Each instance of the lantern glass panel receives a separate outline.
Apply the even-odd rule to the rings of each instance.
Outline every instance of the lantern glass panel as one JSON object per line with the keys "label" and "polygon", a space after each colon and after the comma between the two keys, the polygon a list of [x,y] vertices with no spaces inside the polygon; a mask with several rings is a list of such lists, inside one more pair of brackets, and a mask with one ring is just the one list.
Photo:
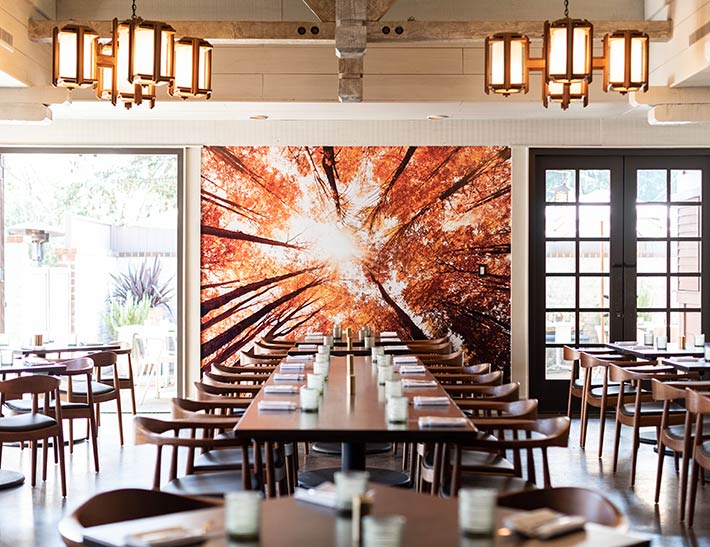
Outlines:
{"label": "lantern glass panel", "polygon": [[490,85],[503,85],[505,77],[504,40],[490,40],[489,44],[490,52]]}
{"label": "lantern glass panel", "polygon": [[128,24],[121,24],[118,28],[118,43],[117,66],[117,87],[119,96],[126,97],[132,97],[135,92],[134,84],[130,82],[128,78],[129,74],[129,28]]}
{"label": "lantern glass panel", "polygon": [[609,82],[613,85],[624,82],[625,78],[625,41],[624,37],[614,37],[610,36],[608,39],[608,50]]}
{"label": "lantern glass panel", "polygon": [[514,85],[520,85],[524,83],[525,79],[524,71],[525,69],[525,61],[526,53],[524,43],[522,40],[512,40],[510,46],[510,83]]}
{"label": "lantern glass panel", "polygon": [[192,42],[188,43],[178,42],[175,46],[175,88],[190,88],[192,84],[192,55],[193,47]]}
{"label": "lantern glass panel", "polygon": [[589,36],[590,29],[587,27],[575,27],[573,31],[573,72],[576,74],[587,74],[591,68],[588,63],[589,53],[589,47],[590,43]]}
{"label": "lantern glass panel", "polygon": [[211,73],[211,47],[207,46],[200,46],[199,51],[198,83],[198,89],[206,89],[211,87],[210,77]]}
{"label": "lantern glass panel", "polygon": [[644,36],[640,37],[633,37],[631,43],[631,67],[630,71],[631,75],[631,81],[637,83],[645,83],[648,78],[647,71],[648,61],[647,63],[648,38]]}
{"label": "lantern glass panel", "polygon": [[133,54],[133,78],[139,81],[145,81],[147,76],[149,80],[154,73],[155,46],[155,34],[153,26],[136,25],[134,33]]}
{"label": "lantern glass panel", "polygon": [[59,68],[58,72],[59,80],[69,79],[74,80],[77,78],[77,49],[78,45],[77,40],[77,32],[60,31],[58,34]]}
{"label": "lantern glass panel", "polygon": [[548,72],[551,74],[565,74],[567,71],[567,27],[551,27],[549,34],[549,47]]}

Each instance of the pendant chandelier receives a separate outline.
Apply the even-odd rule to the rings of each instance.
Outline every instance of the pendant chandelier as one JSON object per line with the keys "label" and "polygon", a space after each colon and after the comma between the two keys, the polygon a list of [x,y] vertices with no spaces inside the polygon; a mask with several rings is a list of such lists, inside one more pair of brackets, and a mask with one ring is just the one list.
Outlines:
{"label": "pendant chandelier", "polygon": [[147,104],[152,108],[155,104],[157,87],[167,86],[169,94],[183,99],[201,97],[209,99],[212,93],[211,84],[212,46],[202,38],[184,37],[176,41],[174,28],[164,22],[144,20],[136,15],[136,1],[132,1],[132,18],[119,23],[117,18],[113,20],[110,41],[101,42],[98,33],[86,26],[70,24],[60,28],[55,27],[53,34],[53,85],[74,89],[80,87],[95,87],[97,97],[117,105],[119,100],[128,110],[134,105]]}
{"label": "pendant chandelier", "polygon": [[592,69],[603,69],[603,90],[624,93],[647,90],[648,84],[649,60],[648,56],[649,38],[647,34],[633,30],[618,30],[603,37],[603,57],[592,57],[593,25],[587,20],[569,18],[568,0],[564,0],[564,18],[551,22],[545,22],[543,33],[542,58],[530,57],[530,41],[528,37],[517,33],[505,32],[495,34],[485,39],[485,92],[506,95],[529,92],[529,71],[539,71],[543,72],[542,101],[546,108],[550,102],[559,103],[562,109],[567,109],[572,102],[580,102],[586,107],[588,103],[588,87],[592,80]]}

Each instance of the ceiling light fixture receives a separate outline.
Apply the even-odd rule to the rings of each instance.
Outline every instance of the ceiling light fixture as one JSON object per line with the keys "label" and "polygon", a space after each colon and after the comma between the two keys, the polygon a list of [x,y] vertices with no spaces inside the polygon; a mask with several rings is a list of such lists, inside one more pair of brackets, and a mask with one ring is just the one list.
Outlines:
{"label": "ceiling light fixture", "polygon": [[529,89],[529,72],[534,71],[543,71],[542,102],[546,108],[550,102],[560,103],[562,109],[567,109],[572,102],[580,102],[586,107],[588,103],[588,86],[592,81],[592,69],[603,69],[603,88],[605,92],[615,91],[623,94],[648,89],[648,59],[649,38],[647,34],[634,30],[618,30],[603,37],[604,52],[602,57],[592,57],[593,25],[587,20],[569,18],[568,0],[564,0],[564,18],[551,22],[545,21],[543,35],[542,58],[530,57],[529,37],[516,33],[504,32],[485,38],[485,92],[507,96],[518,93],[527,93]]}
{"label": "ceiling light fixture", "polygon": [[436,121],[440,120],[444,120],[449,118],[449,115],[441,114],[430,114],[432,115],[427,115],[427,119]]}
{"label": "ceiling light fixture", "polygon": [[96,87],[97,97],[116,105],[119,99],[127,109],[146,102],[152,108],[155,103],[157,87],[167,86],[171,95],[184,98],[211,97],[212,45],[202,38],[185,37],[175,41],[175,30],[164,22],[144,20],[136,15],[136,1],[132,1],[132,17],[120,23],[113,19],[111,35],[109,42],[101,42],[97,33],[89,27],[71,24],[60,29],[55,27],[53,35],[53,85],[73,89],[79,87]]}

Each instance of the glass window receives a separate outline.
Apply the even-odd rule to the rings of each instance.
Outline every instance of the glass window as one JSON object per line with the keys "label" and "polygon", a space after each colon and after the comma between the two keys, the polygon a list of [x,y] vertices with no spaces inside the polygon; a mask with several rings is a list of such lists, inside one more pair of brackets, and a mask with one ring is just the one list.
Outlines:
{"label": "glass window", "polygon": [[576,198],[576,179],[574,170],[546,170],[546,202],[575,202]]}
{"label": "glass window", "polygon": [[637,170],[637,202],[663,202],[667,201],[667,173],[665,169],[653,170],[643,170]]}
{"label": "glass window", "polygon": [[609,203],[610,199],[610,192],[611,172],[608,170],[580,170],[579,176],[580,180],[580,191],[579,202],[585,202]]}

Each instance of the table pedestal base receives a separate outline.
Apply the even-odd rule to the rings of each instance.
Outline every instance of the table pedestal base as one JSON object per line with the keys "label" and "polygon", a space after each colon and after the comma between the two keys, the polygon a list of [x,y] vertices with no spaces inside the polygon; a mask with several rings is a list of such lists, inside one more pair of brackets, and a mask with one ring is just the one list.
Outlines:
{"label": "table pedestal base", "polygon": [[[337,456],[341,456],[342,452],[342,448],[341,443],[336,443],[318,442],[311,445],[311,450],[319,454]],[[383,454],[392,451],[393,446],[392,443],[383,442],[381,443],[367,443],[365,449],[366,456],[367,455]]]}
{"label": "table pedestal base", "polygon": [[[370,476],[370,481],[375,483],[384,485],[405,487],[409,486],[409,475],[401,472],[378,468],[366,468]],[[334,473],[341,470],[338,468],[323,468],[310,471],[302,472],[298,473],[299,486],[306,488],[314,488],[326,481],[334,482]]]}
{"label": "table pedestal base", "polygon": [[22,485],[25,479],[24,475],[18,472],[12,471],[0,470],[0,489],[6,489],[11,488]]}

